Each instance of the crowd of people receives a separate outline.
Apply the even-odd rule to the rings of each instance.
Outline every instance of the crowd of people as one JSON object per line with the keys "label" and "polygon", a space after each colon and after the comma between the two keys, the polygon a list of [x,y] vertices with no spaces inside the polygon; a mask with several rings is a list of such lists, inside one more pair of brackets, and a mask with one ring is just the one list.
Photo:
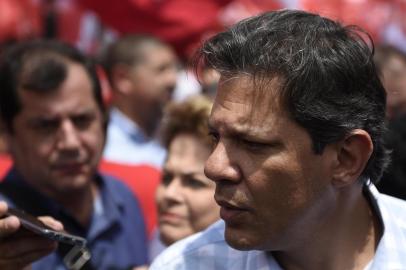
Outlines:
{"label": "crowd of people", "polygon": [[[358,28],[346,26],[320,15],[296,10],[277,10],[250,17],[207,39],[196,53],[193,67],[202,85],[201,93],[176,102],[172,98],[182,65],[171,45],[153,36],[142,34],[125,35],[113,42],[97,60],[66,43],[49,39],[33,39],[9,45],[0,51],[0,118],[5,157],[10,161],[0,182],[0,269],[106,269],[231,269],[406,269],[406,190],[403,125],[406,115],[406,54],[399,49],[386,45],[376,45]],[[20,219],[8,213],[9,208],[20,209],[36,217],[51,229],[81,237],[87,241],[85,247],[53,240],[28,230]],[[105,70],[108,87],[104,84],[101,70]]]}

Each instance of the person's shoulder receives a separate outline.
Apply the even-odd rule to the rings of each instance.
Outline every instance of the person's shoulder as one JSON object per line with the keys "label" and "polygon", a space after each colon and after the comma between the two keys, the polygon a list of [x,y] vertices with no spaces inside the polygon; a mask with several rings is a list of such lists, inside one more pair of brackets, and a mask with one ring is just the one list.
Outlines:
{"label": "person's shoulder", "polygon": [[404,219],[406,216],[406,201],[389,195],[384,194],[380,193],[382,194],[379,194],[378,202],[380,206],[385,206],[388,210],[392,212],[401,215]]}
{"label": "person's shoulder", "polygon": [[114,197],[118,199],[119,201],[124,200],[130,199],[132,200],[136,200],[138,205],[138,200],[128,185],[124,183],[124,181],[108,174],[100,173],[99,174],[99,175],[102,179],[103,183],[105,186],[104,190]]}
{"label": "person's shoulder", "polygon": [[204,231],[188,237],[173,244],[160,254],[153,262],[149,270],[166,269],[195,269],[198,264],[201,269],[207,269],[201,267],[204,265],[215,262],[220,257],[224,258],[231,248],[226,243],[224,239],[224,221],[218,221]]}
{"label": "person's shoulder", "polygon": [[236,269],[243,270],[264,269],[262,270],[273,269],[281,269],[273,258],[262,251],[255,250],[245,251],[236,250],[227,244],[224,237],[224,230],[225,226],[224,221],[220,220],[212,225],[204,231],[189,237],[174,244],[168,248],[155,259],[151,265],[150,270],[158,270],[162,269],[169,270],[209,269],[226,270],[232,270]]}
{"label": "person's shoulder", "polygon": [[104,204],[110,205],[114,205],[120,209],[120,213],[130,219],[134,219],[133,222],[140,221],[144,222],[140,203],[137,197],[131,190],[127,185],[120,180],[114,177],[109,175],[99,174],[101,178],[103,183],[103,187],[101,189],[101,196],[104,197]]}
{"label": "person's shoulder", "polygon": [[125,184],[124,184],[122,180],[114,176],[105,173],[99,172],[99,176],[103,179],[105,185],[112,188],[122,190],[129,190],[129,187]]}
{"label": "person's shoulder", "polygon": [[405,232],[406,235],[406,201],[401,199],[397,198],[384,194],[379,194],[378,202],[380,209],[384,208],[385,210],[382,214],[382,218],[385,219],[390,219],[394,222],[398,224]]}
{"label": "person's shoulder", "polygon": [[406,253],[405,249],[406,243],[406,201],[384,194],[378,194],[376,197],[383,225],[383,235],[379,242],[371,269],[406,269]]}

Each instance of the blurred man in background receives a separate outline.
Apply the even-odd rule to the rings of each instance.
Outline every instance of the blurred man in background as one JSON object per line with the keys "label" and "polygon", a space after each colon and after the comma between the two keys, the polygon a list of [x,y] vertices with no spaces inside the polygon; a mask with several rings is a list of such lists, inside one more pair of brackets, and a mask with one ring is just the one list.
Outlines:
{"label": "blurred man in background", "polygon": [[146,164],[161,169],[165,156],[165,151],[156,138],[157,133],[162,114],[163,107],[171,98],[172,93],[176,85],[177,73],[177,58],[173,50],[166,44],[154,37],[143,35],[130,35],[122,38],[115,42],[108,50],[104,61],[107,73],[113,89],[113,108],[111,109],[107,140],[104,156],[105,160],[130,164]]}
{"label": "blurred man in background", "polygon": [[389,119],[393,119],[406,113],[406,53],[395,47],[390,45],[380,45],[382,46],[377,46],[374,58],[375,63],[380,70],[381,79],[387,93],[387,116]]}
{"label": "blurred man in background", "polygon": [[385,171],[381,180],[378,184],[378,189],[383,193],[400,198],[406,199],[406,135],[406,82],[406,53],[395,47],[390,45],[381,45],[376,47],[374,58],[375,63],[380,70],[380,77],[387,93],[387,104],[388,130],[386,140],[389,148],[392,152],[391,157],[391,163]]}

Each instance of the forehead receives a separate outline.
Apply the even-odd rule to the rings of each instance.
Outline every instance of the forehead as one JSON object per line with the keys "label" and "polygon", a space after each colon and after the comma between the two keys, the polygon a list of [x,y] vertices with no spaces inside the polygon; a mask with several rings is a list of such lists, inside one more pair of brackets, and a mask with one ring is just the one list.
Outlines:
{"label": "forehead", "polygon": [[383,71],[400,72],[406,72],[406,60],[403,59],[394,55],[390,57],[389,58],[384,66],[385,70]]}
{"label": "forehead", "polygon": [[93,91],[93,86],[90,77],[83,66],[77,63],[69,62],[67,65],[67,75],[64,81],[59,86],[57,89],[42,93],[25,89],[19,89],[19,97],[22,107],[21,113],[27,112],[34,113],[36,112],[46,114],[50,113],[55,114],[78,111],[92,107],[97,106],[97,103]]}
{"label": "forehead", "polygon": [[204,163],[208,156],[210,152],[210,147],[206,144],[204,140],[193,134],[189,133],[179,133],[174,137],[170,143],[169,148],[169,159],[174,156],[179,157],[188,161],[198,161]]}
{"label": "forehead", "polygon": [[200,139],[196,136],[188,133],[181,133],[174,137],[170,144],[167,159],[164,166],[164,169],[171,172],[183,174],[193,174],[204,175],[204,165],[206,161],[210,154],[210,148]]}
{"label": "forehead", "polygon": [[220,80],[211,115],[210,120],[211,125],[232,123],[232,129],[242,129],[253,128],[253,124],[264,125],[271,125],[279,118],[286,118],[287,114],[280,101],[279,92],[279,83],[277,78],[263,83],[254,83],[253,79],[249,76],[245,75],[231,78],[222,76]]}
{"label": "forehead", "polygon": [[140,64],[146,64],[150,63],[170,61],[174,61],[176,58],[174,51],[169,47],[163,44],[151,44],[141,47],[139,53],[140,51],[141,57],[142,56]]}

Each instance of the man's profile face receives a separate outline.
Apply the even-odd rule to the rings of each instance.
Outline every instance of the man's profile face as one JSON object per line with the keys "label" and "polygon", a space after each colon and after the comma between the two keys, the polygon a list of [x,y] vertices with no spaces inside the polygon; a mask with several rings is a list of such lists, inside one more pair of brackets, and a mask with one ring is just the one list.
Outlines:
{"label": "man's profile face", "polygon": [[382,68],[382,81],[384,85],[387,95],[387,113],[389,118],[393,118],[400,114],[405,113],[406,111],[406,61],[398,56],[394,55],[389,57],[389,58]]}
{"label": "man's profile face", "polygon": [[68,62],[67,67],[68,71],[66,79],[57,90],[47,93],[40,93],[24,90],[18,90],[19,97],[22,109],[13,120],[14,131],[7,136],[9,141],[11,151],[17,170],[31,183],[47,194],[53,196],[60,194],[67,194],[71,191],[79,190],[90,183],[98,164],[104,143],[103,121],[101,112],[94,97],[90,78],[84,67],[76,63]]}
{"label": "man's profile face", "polygon": [[216,183],[215,199],[221,207],[220,216],[226,222],[225,239],[232,247],[243,250],[255,249],[266,250],[282,250],[306,241],[318,223],[322,223],[328,215],[327,211],[333,203],[335,194],[330,182],[332,169],[334,162],[334,150],[328,145],[321,156],[314,154],[310,137],[306,131],[292,120],[279,102],[277,91],[277,81],[273,80],[259,97],[253,97],[253,83],[249,77],[242,76],[230,78],[221,78],[209,123],[214,143],[213,151],[207,161],[205,167],[205,174]]}
{"label": "man's profile face", "polygon": [[171,97],[176,84],[177,76],[177,58],[174,52],[169,47],[157,45],[152,45],[143,49],[143,59],[131,69],[131,76],[135,91],[134,98],[138,98],[144,103],[159,109],[168,102]]}

